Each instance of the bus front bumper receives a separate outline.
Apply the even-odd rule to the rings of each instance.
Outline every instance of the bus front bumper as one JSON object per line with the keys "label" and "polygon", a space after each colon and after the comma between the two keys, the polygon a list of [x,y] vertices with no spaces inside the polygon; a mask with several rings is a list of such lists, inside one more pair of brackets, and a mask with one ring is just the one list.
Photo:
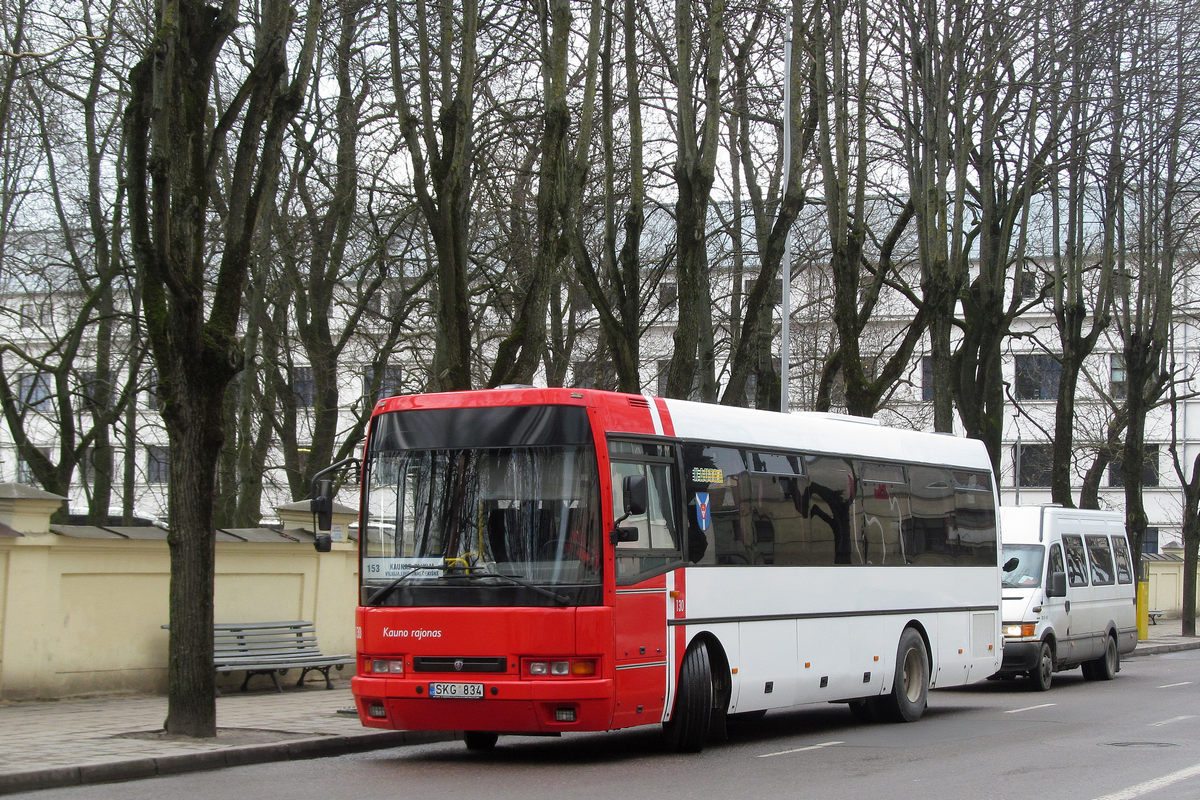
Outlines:
{"label": "bus front bumper", "polygon": [[545,734],[572,731],[604,731],[611,727],[614,709],[614,684],[609,679],[539,681],[519,680],[484,681],[483,699],[433,698],[428,696],[430,680],[422,679],[354,677],[351,682],[360,721],[368,727],[404,730],[439,731],[463,730]]}

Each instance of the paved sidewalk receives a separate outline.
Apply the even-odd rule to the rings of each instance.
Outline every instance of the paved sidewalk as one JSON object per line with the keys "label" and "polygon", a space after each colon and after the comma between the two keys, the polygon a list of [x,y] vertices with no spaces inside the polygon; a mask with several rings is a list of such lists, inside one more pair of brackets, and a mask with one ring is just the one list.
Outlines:
{"label": "paved sidewalk", "polygon": [[[78,699],[0,703],[0,795],[22,791],[132,779],[245,764],[316,757],[450,739],[452,734],[427,734],[362,728],[354,711],[348,680],[342,679],[327,691],[322,681],[277,693],[272,690],[228,693],[217,698],[218,735],[214,741],[165,737],[160,730],[166,714],[165,696],[116,696]],[[1200,638],[1183,638],[1179,619],[1168,619],[1149,627],[1150,639],[1140,642],[1133,657],[1187,649],[1200,649]]]}

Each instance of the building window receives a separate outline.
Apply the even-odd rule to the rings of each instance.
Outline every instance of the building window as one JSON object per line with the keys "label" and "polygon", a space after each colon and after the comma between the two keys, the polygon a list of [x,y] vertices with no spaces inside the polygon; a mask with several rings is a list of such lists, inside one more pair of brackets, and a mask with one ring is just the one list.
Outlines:
{"label": "building window", "polygon": [[369,365],[364,368],[363,385],[363,396],[370,398],[373,402],[403,393],[402,384],[402,368],[398,365],[390,365],[383,366],[378,389],[372,396],[371,387],[374,376],[374,368]]}
{"label": "building window", "polygon": [[1038,296],[1040,292],[1038,285],[1038,276],[1033,270],[1022,270],[1019,277],[1019,290],[1021,299],[1032,299]]}
{"label": "building window", "polygon": [[932,356],[923,356],[921,360],[921,400],[924,402],[932,402],[935,398],[935,393],[933,367]]}
{"label": "building window", "polygon": [[599,361],[595,359],[583,359],[572,363],[573,383],[574,388],[593,389],[603,389],[615,387],[616,383],[616,376],[609,361]]}
{"label": "building window", "polygon": [[667,387],[670,364],[670,360],[665,360],[661,359],[657,361],[656,394],[660,397],[665,397]]}
{"label": "building window", "polygon": [[[1159,487],[1159,444],[1144,444],[1144,457],[1141,481],[1143,487]],[[1109,486],[1115,488],[1124,488],[1122,455],[1118,452],[1113,458],[1109,468]]]}
{"label": "building window", "polygon": [[53,393],[51,375],[45,372],[25,373],[18,376],[18,390],[19,400],[25,408],[34,407],[41,407],[48,402]]}
{"label": "building window", "polygon": [[660,306],[665,309],[673,307],[677,300],[678,295],[677,284],[674,282],[662,282],[659,286],[659,298]]}
{"label": "building window", "polygon": [[[783,283],[782,278],[776,280],[771,295],[767,298],[767,302],[773,304],[777,305],[782,303],[783,293]],[[743,284],[743,295],[748,296],[751,292],[755,283],[755,279],[744,279]]]}
{"label": "building window", "polygon": [[[751,371],[746,382],[745,398],[747,407],[752,408],[759,407],[756,405],[758,374],[756,371]],[[779,357],[773,356],[771,361],[774,374],[781,376],[781,361]]]}
{"label": "building window", "polygon": [[106,411],[111,407],[112,399],[112,388],[106,381],[102,381],[95,372],[88,371],[81,375],[81,391],[88,407],[95,410]]}
{"label": "building window", "polygon": [[1142,554],[1157,554],[1160,552],[1159,547],[1159,528],[1154,526],[1146,527],[1142,545]]}
{"label": "building window", "polygon": [[315,384],[312,367],[292,367],[290,374],[296,406],[310,408],[315,405]]}
{"label": "building window", "polygon": [[146,480],[148,484],[167,484],[169,477],[169,447],[152,445],[146,448],[147,455]]}
{"label": "building window", "polygon": [[1061,369],[1061,365],[1057,358],[1048,354],[1028,354],[1015,356],[1016,372],[1016,391],[1018,400],[1054,400],[1057,396]]}
{"label": "building window", "polygon": [[146,389],[147,407],[151,410],[158,410],[159,406],[159,396],[157,371],[152,369],[147,372],[146,379]]}
{"label": "building window", "polygon": [[1016,449],[1016,455],[1018,463],[1017,473],[1019,480],[1018,485],[1022,487],[1048,487],[1051,481],[1052,453],[1052,448],[1050,444],[1017,444]]}
{"label": "building window", "polygon": [[1125,398],[1127,393],[1127,382],[1126,371],[1123,354],[1119,353],[1113,353],[1109,355],[1110,369],[1110,392],[1113,398],[1119,400]]}
{"label": "building window", "polygon": [[[28,485],[36,485],[37,481],[28,462],[18,454],[16,468],[16,477],[17,483]],[[38,447],[37,450],[49,460],[51,449],[50,447]]]}

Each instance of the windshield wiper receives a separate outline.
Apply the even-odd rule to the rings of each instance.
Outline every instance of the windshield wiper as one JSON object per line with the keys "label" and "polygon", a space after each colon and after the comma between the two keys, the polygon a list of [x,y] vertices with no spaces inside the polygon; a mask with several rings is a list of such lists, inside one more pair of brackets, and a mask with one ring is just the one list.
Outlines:
{"label": "windshield wiper", "polygon": [[379,600],[384,597],[396,588],[411,576],[418,572],[430,569],[438,570],[444,573],[450,570],[458,570],[463,568],[459,565],[433,564],[428,564],[415,567],[392,581],[372,594],[366,601],[366,605],[370,606],[376,605]]}
{"label": "windshield wiper", "polygon": [[472,572],[465,572],[459,577],[476,578],[500,578],[513,584],[527,588],[550,598],[560,605],[567,605],[570,601],[570,597],[514,576],[502,573],[482,571],[474,571]]}
{"label": "windshield wiper", "polygon": [[466,567],[460,563],[453,564],[433,564],[418,566],[405,573],[373,593],[366,601],[366,606],[372,606],[417,572],[430,569],[438,570],[444,574],[451,572],[457,573],[456,577],[477,578],[498,578],[529,589],[552,599],[560,605],[567,605],[570,601],[570,597],[511,575],[485,571],[478,567]]}

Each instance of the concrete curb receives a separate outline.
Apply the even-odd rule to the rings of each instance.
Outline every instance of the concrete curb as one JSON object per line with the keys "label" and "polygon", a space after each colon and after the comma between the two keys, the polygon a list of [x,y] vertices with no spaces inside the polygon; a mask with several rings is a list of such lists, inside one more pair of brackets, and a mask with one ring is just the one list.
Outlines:
{"label": "concrete curb", "polygon": [[1200,638],[1196,638],[1178,642],[1151,644],[1141,644],[1140,642],[1133,652],[1127,655],[1126,658],[1136,657],[1146,655],[1153,655],[1172,652],[1200,649]]}
{"label": "concrete curb", "polygon": [[458,733],[433,732],[385,731],[383,732],[298,739],[282,742],[189,753],[69,767],[59,767],[4,774],[0,774],[0,795],[54,788],[131,780],[261,763],[306,759],[458,739]]}

